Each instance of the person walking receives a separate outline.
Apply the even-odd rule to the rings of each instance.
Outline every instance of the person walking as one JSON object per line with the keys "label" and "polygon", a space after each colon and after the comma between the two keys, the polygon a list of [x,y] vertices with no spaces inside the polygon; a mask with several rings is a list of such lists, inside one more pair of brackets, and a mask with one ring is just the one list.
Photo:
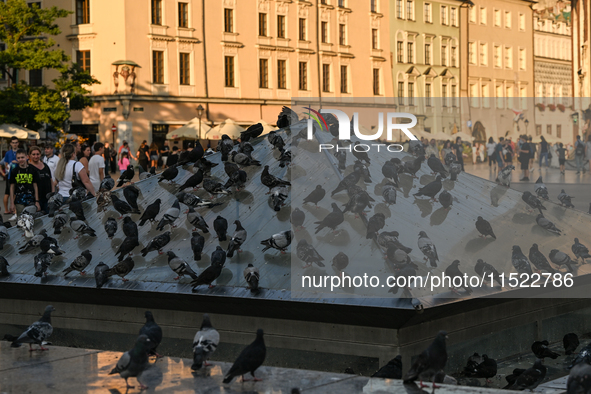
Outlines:
{"label": "person walking", "polygon": [[[153,141],[149,148],[149,154],[151,162],[151,166],[157,168],[158,162],[159,153],[159,149],[156,143],[154,142]],[[149,171],[149,167],[144,170]]]}
{"label": "person walking", "polygon": [[83,164],[83,165],[86,170],[87,174],[89,173],[89,166],[88,166],[91,155],[91,148],[88,144],[83,144],[81,147],[80,152],[76,154],[79,163]]}
{"label": "person walking", "polygon": [[526,136],[520,136],[520,147],[518,159],[521,164],[521,169],[523,172],[523,177],[521,180],[522,182],[529,181],[529,164],[531,155],[530,146],[526,140]]}
{"label": "person walking", "polygon": [[137,153],[137,160],[139,165],[146,171],[150,170],[149,169],[150,158],[148,145],[146,140],[143,140]]}
{"label": "person walking", "polygon": [[52,177],[54,177],[56,168],[58,163],[59,159],[54,153],[54,146],[49,143],[45,145],[44,150],[45,155],[43,158],[43,162],[45,165],[46,163],[49,168],[51,172]]}
{"label": "person walking", "polygon": [[62,147],[61,156],[56,169],[55,179],[58,184],[59,192],[65,202],[70,196],[70,189],[81,183],[93,197],[96,193],[95,190],[82,163],[75,161],[76,156],[75,147],[71,144],[66,144]]}
{"label": "person walking", "polygon": [[462,171],[464,171],[463,149],[463,144],[461,138],[462,137],[456,137],[456,142],[452,147],[456,156],[456,158],[457,162],[461,164]]}
{"label": "person walking", "polygon": [[586,154],[586,161],[587,159],[589,166],[589,170],[591,174],[591,134],[590,134],[587,139],[585,150]]}
{"label": "person walking", "polygon": [[7,151],[4,157],[0,162],[0,174],[5,178],[6,182],[5,192],[3,202],[4,200],[4,206],[5,214],[11,213],[9,209],[10,185],[10,174],[13,168],[17,166],[16,152],[18,151],[19,141],[17,137],[12,137],[10,144],[11,149]]}
{"label": "person walking", "polygon": [[566,151],[568,151],[564,148],[563,143],[559,143],[559,146],[556,150],[558,157],[561,175],[564,175],[565,173]]}
{"label": "person walking", "polygon": [[20,149],[16,151],[17,165],[11,170],[10,177],[10,203],[9,208],[10,212],[15,214],[8,221],[14,221],[26,206],[35,205],[38,211],[40,209],[38,187],[38,183],[39,179],[38,172],[35,167],[27,163],[27,155],[24,149]]}
{"label": "person walking", "polygon": [[539,159],[539,166],[541,169],[542,165],[542,160],[545,159],[546,168],[547,167],[549,167],[549,147],[548,143],[544,137],[545,136],[541,136]]}
{"label": "person walking", "polygon": [[127,153],[128,160],[132,160],[130,159],[136,160],[136,159],[131,152],[131,150],[127,141],[125,140],[124,140],[119,148],[118,153],[118,161],[120,161],[124,152]]}
{"label": "person walking", "polygon": [[126,168],[130,165],[130,161],[128,158],[128,152],[124,151],[123,151],[120,159],[118,163],[119,165],[120,174],[124,174],[122,173],[128,169]]}
{"label": "person walking", "polygon": [[439,154],[436,144],[436,140],[435,139],[431,139],[425,150],[426,156],[429,157],[433,154],[436,156]]}
{"label": "person walking", "polygon": [[575,174],[580,174],[581,170],[585,173],[585,169],[583,166],[583,162],[585,155],[585,149],[586,149],[585,145],[581,139],[581,135],[577,135],[575,145],[575,161],[577,169],[577,173]]}
{"label": "person walking", "polygon": [[167,160],[170,153],[170,149],[169,144],[167,139],[166,141],[165,139],[163,148],[160,151],[161,156],[162,160],[162,167],[165,168],[167,167]]}
{"label": "person walking", "polygon": [[[105,175],[109,175],[111,164],[111,150],[109,142],[105,142],[104,145],[103,157],[105,166],[104,171]],[[115,172],[113,171],[111,171],[111,172]]]}
{"label": "person walking", "polygon": [[493,168],[496,170],[497,159],[496,161],[495,153],[497,145],[494,141],[493,137],[489,137],[488,143],[486,145],[487,154],[488,158],[489,168]]}
{"label": "person walking", "polygon": [[40,210],[47,214],[48,212],[48,201],[47,194],[55,192],[55,185],[53,179],[54,174],[48,164],[41,161],[41,150],[38,146],[34,146],[29,149],[29,163],[38,171],[38,181],[37,185],[38,191],[38,197],[40,208]]}
{"label": "person walking", "polygon": [[89,162],[89,179],[92,184],[95,191],[98,191],[101,183],[105,176],[105,168],[106,168],[103,156],[104,152],[104,144],[100,142],[96,142],[93,147],[94,151],[94,155],[92,157]]}
{"label": "person walking", "polygon": [[536,152],[537,151],[536,146],[533,142],[533,140],[531,136],[530,135],[527,139],[527,141],[530,147],[530,159],[529,168],[533,169]]}

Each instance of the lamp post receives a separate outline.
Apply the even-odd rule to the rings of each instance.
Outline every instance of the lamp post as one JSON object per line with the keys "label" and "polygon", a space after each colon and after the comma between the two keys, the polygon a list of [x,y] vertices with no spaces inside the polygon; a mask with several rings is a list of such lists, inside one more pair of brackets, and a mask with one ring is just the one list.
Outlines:
{"label": "lamp post", "polygon": [[61,91],[60,94],[65,103],[66,107],[65,107],[67,114],[68,112],[68,117],[64,122],[63,126],[64,134],[68,134],[69,132],[69,121],[70,103],[69,92],[67,91]]}
{"label": "lamp post", "polygon": [[529,138],[528,132],[529,119],[528,121],[528,119],[525,119],[524,122],[526,129],[526,134]]}
{"label": "lamp post", "polygon": [[196,108],[199,119],[199,123],[198,138],[200,141],[201,137],[201,120],[204,110],[203,106],[200,103],[197,108]]}

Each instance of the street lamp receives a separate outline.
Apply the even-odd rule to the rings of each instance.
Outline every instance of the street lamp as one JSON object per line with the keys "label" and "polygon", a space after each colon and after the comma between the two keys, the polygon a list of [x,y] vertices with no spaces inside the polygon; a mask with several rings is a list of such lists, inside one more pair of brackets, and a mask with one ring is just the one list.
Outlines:
{"label": "street lamp", "polygon": [[66,111],[68,114],[68,118],[64,121],[63,128],[65,134],[69,134],[69,121],[70,103],[69,92],[67,91],[61,91],[60,94],[66,106]]}
{"label": "street lamp", "polygon": [[524,122],[526,129],[526,135],[530,136],[528,134],[528,127],[529,123],[528,119],[525,119]]}
{"label": "street lamp", "polygon": [[201,137],[201,120],[204,110],[203,106],[200,103],[196,109],[198,114],[199,119],[199,123],[198,138],[200,141]]}

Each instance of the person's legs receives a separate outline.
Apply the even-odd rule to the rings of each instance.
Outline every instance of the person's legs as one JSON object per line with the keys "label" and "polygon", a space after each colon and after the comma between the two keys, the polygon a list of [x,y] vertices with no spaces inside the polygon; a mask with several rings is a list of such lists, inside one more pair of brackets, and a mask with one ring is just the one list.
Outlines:
{"label": "person's legs", "polygon": [[5,180],[6,184],[4,198],[4,211],[5,213],[9,213],[8,205],[10,192],[10,184],[8,179]]}
{"label": "person's legs", "polygon": [[577,173],[578,175],[581,171],[582,165],[582,156],[576,155],[575,156],[575,160],[577,171]]}

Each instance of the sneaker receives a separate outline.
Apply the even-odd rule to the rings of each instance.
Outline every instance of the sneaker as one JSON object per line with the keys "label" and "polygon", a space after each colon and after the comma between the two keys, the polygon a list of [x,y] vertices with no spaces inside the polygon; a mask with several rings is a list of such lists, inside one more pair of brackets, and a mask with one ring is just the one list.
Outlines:
{"label": "sneaker", "polygon": [[16,221],[18,217],[17,218],[17,214],[14,214],[13,216],[8,219],[8,221]]}

